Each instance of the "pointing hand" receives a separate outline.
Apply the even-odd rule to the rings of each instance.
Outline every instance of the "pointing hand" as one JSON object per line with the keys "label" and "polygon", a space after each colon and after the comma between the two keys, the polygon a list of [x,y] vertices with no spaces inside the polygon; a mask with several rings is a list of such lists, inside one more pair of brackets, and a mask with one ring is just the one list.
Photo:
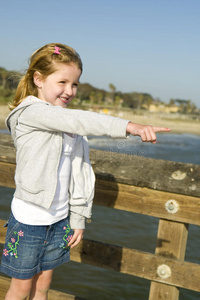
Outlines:
{"label": "pointing hand", "polygon": [[134,136],[140,136],[143,142],[150,142],[155,144],[156,142],[156,132],[168,132],[172,129],[169,128],[152,126],[148,125],[137,124],[135,123],[129,122],[127,126],[126,132],[129,133]]}

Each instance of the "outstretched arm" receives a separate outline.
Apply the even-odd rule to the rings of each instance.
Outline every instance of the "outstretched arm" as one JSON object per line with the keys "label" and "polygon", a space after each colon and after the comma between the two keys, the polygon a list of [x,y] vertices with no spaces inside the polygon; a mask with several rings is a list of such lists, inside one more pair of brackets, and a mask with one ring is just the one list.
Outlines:
{"label": "outstretched arm", "polygon": [[132,135],[136,136],[140,136],[143,142],[150,142],[155,144],[156,142],[156,132],[168,132],[172,129],[168,128],[162,127],[156,127],[148,125],[137,124],[135,123],[129,122],[127,126],[126,132]]}

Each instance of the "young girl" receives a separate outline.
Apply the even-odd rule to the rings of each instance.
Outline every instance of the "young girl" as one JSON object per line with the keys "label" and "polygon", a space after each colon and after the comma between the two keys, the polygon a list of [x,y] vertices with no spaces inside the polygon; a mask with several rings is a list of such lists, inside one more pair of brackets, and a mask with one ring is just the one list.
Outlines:
{"label": "young girl", "polygon": [[155,131],[170,131],[166,128],[141,125],[117,118],[86,111],[65,109],[76,95],[77,89],[82,71],[82,62],[75,50],[65,45],[52,43],[46,45],[34,52],[30,59],[29,67],[25,75],[20,82],[13,103],[9,106],[12,110],[7,118],[6,123],[11,133],[16,149],[16,170],[15,177],[16,189],[12,200],[10,217],[7,225],[7,233],[1,263],[1,271],[12,277],[11,284],[6,296],[6,300],[25,299],[46,299],[52,278],[53,269],[68,261],[70,249],[77,245],[82,239],[85,226],[85,219],[91,217],[91,210],[94,193],[94,187],[95,177],[89,159],[89,149],[86,135],[107,135],[114,138],[126,138],[129,134],[141,136],[143,141],[156,142]]}

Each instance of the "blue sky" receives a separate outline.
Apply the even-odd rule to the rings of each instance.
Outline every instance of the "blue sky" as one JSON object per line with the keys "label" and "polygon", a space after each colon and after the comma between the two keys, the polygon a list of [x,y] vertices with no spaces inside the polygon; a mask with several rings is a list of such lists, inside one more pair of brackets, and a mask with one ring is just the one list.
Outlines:
{"label": "blue sky", "polygon": [[140,92],[149,93],[155,98],[159,98],[167,103],[172,98],[191,100],[200,108],[200,0],[91,0],[17,0],[1,1],[0,22],[1,39],[0,56],[0,66],[13,70],[21,71],[27,67],[27,60],[33,51],[47,43],[54,42],[60,42],[71,46],[77,50],[83,60],[84,70],[81,80],[82,83],[88,82],[96,87],[108,90],[110,83],[114,84],[117,90],[124,92]]}

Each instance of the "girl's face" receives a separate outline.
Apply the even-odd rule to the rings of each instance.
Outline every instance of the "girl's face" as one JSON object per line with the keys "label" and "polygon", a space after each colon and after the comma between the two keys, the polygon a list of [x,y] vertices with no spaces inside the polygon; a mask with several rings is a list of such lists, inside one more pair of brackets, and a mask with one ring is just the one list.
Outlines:
{"label": "girl's face", "polygon": [[34,77],[34,82],[38,88],[38,98],[44,101],[46,101],[54,105],[63,107],[64,108],[69,104],[76,95],[79,82],[80,74],[81,76],[81,71],[76,65],[72,63],[69,65],[62,63],[56,63],[57,70],[46,78],[42,80],[42,76],[39,72],[35,72]]}

